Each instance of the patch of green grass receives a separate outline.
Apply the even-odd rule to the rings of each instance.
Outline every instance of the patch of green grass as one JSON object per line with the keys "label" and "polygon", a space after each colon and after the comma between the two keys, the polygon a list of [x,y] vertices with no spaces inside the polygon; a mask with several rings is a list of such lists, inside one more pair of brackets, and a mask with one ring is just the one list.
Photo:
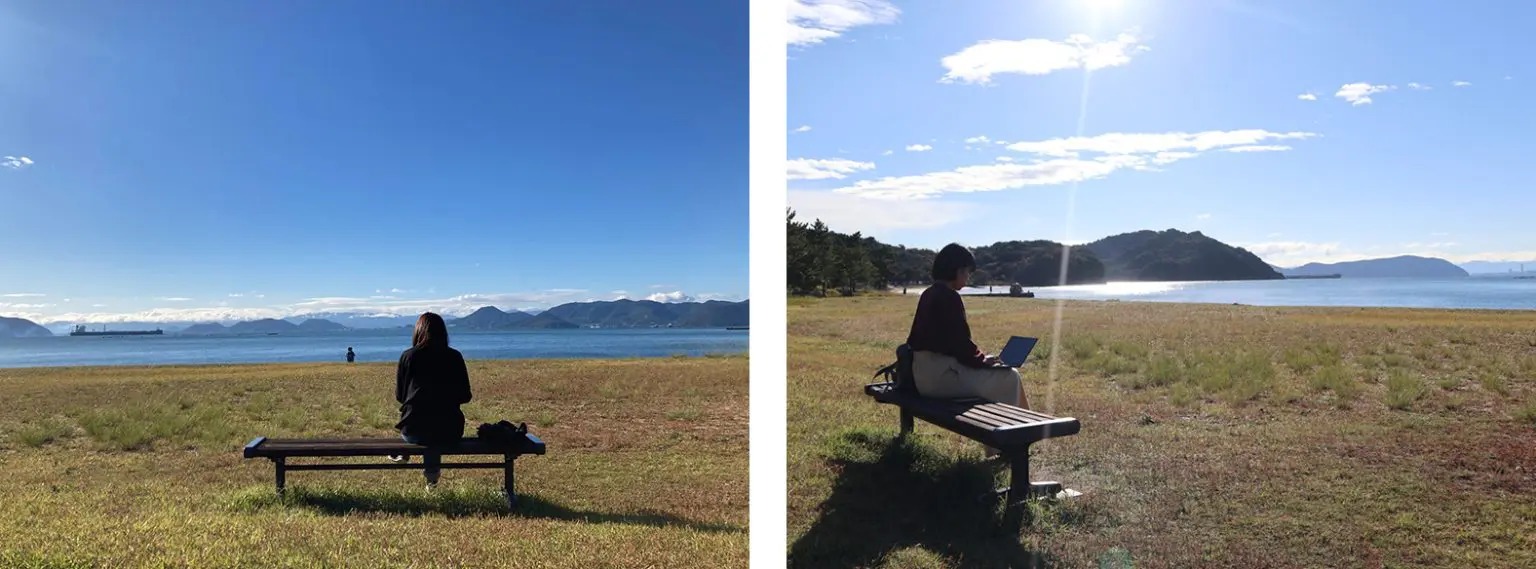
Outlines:
{"label": "patch of green grass", "polygon": [[669,420],[691,422],[696,421],[701,417],[701,413],[695,409],[676,409],[668,412],[666,416]]}
{"label": "patch of green grass", "polygon": [[42,556],[27,552],[0,551],[0,567],[15,569],[90,569],[96,565],[86,561],[56,557]]}
{"label": "patch of green grass", "polygon": [[1385,402],[1389,409],[1404,410],[1410,408],[1412,404],[1428,393],[1428,387],[1423,379],[1406,371],[1394,369],[1390,372],[1386,383],[1387,391],[1385,397]]}
{"label": "patch of green grass", "polygon": [[1163,354],[1158,354],[1150,359],[1144,372],[1140,377],[1141,381],[1137,382],[1136,387],[1153,386],[1159,387],[1171,385],[1179,382],[1184,378],[1183,367],[1179,360],[1171,356]]}
{"label": "patch of green grass", "polygon": [[1189,383],[1181,382],[1173,386],[1170,391],[1170,402],[1174,405],[1180,407],[1189,407],[1200,399],[1200,392],[1198,388]]}
{"label": "patch of green grass", "polygon": [[554,413],[547,411],[540,411],[535,413],[532,420],[533,424],[541,428],[549,428],[558,424],[558,420]]}
{"label": "patch of green grass", "polygon": [[1532,425],[1536,425],[1536,401],[1532,401],[1516,409],[1513,416],[1516,420],[1528,423]]}
{"label": "patch of green grass", "polygon": [[73,427],[67,422],[50,417],[36,422],[24,425],[17,433],[18,440],[24,445],[31,448],[38,448],[44,445],[67,438],[73,433]]}
{"label": "patch of green grass", "polygon": [[1502,375],[1495,373],[1484,373],[1480,378],[1480,383],[1485,390],[1506,397],[1509,393],[1506,381]]}
{"label": "patch of green grass", "polygon": [[1436,382],[1441,389],[1449,391],[1455,389],[1461,385],[1461,379],[1455,376],[1446,376]]}

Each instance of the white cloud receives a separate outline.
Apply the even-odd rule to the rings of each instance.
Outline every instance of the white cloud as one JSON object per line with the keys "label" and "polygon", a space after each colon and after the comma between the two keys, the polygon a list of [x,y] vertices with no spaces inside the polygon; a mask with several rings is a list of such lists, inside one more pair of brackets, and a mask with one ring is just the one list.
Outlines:
{"label": "white cloud", "polygon": [[1062,158],[1025,164],[1006,163],[960,167],[952,171],[861,181],[850,186],[833,190],[838,193],[871,198],[905,200],[929,198],[951,192],[972,192],[995,191],[1038,185],[1054,185],[1102,177],[1120,168],[1146,165],[1146,159],[1135,156],[1110,156],[1093,159]]}
{"label": "white cloud", "polygon": [[1007,156],[1000,156],[995,159],[1001,162],[1013,162],[1015,158]]}
{"label": "white cloud", "polygon": [[14,170],[19,170],[29,167],[34,164],[33,160],[26,156],[4,156],[0,161],[0,167],[3,167]]}
{"label": "white cloud", "polygon": [[840,36],[849,29],[862,26],[894,23],[901,12],[887,0],[790,0],[787,8],[786,39],[788,45],[813,45]]}
{"label": "white cloud", "polygon": [[1228,131],[1208,131],[1196,133],[1173,132],[1165,133],[1108,133],[1094,136],[1062,138],[1031,142],[1017,142],[1006,147],[1012,150],[1049,156],[1070,157],[1082,152],[1109,154],[1136,154],[1179,151],[1205,151],[1220,148],[1251,145],[1268,140],[1304,139],[1318,136],[1314,133],[1302,132],[1277,133],[1259,129]]}
{"label": "white cloud", "polygon": [[991,141],[990,139],[984,135],[980,135],[982,136],[978,136],[965,139],[965,143],[970,144],[985,144]]}
{"label": "white cloud", "polygon": [[1317,99],[1316,95],[1311,93],[1303,93],[1296,98],[1306,101],[1316,101]]}
{"label": "white cloud", "polygon": [[1148,49],[1133,34],[1121,33],[1112,41],[1098,42],[1083,34],[1074,34],[1064,41],[1040,39],[1008,40],[985,40],[941,59],[941,63],[948,71],[941,81],[946,83],[959,82],[977,84],[989,84],[993,75],[1011,73],[1030,75],[1042,75],[1058,71],[1081,68],[1092,70],[1127,64],[1134,54]]}
{"label": "white cloud", "polygon": [[1208,213],[1203,213],[1195,216],[1197,220],[1206,220],[1211,219],[1212,215]]}
{"label": "white cloud", "polygon": [[920,144],[914,144],[906,147],[906,151],[919,152],[932,150],[932,146]]}
{"label": "white cloud", "polygon": [[843,159],[806,159],[802,158],[787,161],[787,180],[841,179],[855,172],[874,169],[876,164],[869,162],[861,162]]}
{"label": "white cloud", "polygon": [[907,201],[871,199],[839,192],[788,190],[788,203],[797,211],[797,219],[808,220],[820,219],[829,226],[843,232],[861,231],[868,235],[892,230],[911,229],[928,229],[947,226],[967,218],[975,209],[969,204],[934,201]]}
{"label": "white cloud", "polygon": [[[899,199],[922,199],[953,192],[997,191],[1031,186],[1065,184],[1103,177],[1117,170],[1128,168],[1155,172],[1157,166],[1198,156],[1200,151],[1252,146],[1256,143],[1271,140],[1298,140],[1318,136],[1314,133],[1300,132],[1278,133],[1262,130],[1212,131],[1196,133],[1110,133],[1102,135],[1012,143],[1008,149],[1033,154],[1043,157],[1024,164],[1011,163],[965,166],[949,171],[862,181],[833,191],[868,198]],[[1083,153],[1099,154],[1092,157],[1081,157]]]}
{"label": "white cloud", "polygon": [[1431,90],[1432,87],[1414,82],[1407,83],[1407,87],[1413,90]]}
{"label": "white cloud", "polygon": [[888,156],[893,154],[893,150],[887,150],[883,152],[882,153],[883,156]]}
{"label": "white cloud", "polygon": [[671,292],[662,292],[654,293],[646,297],[646,300],[665,303],[693,302],[697,301],[697,299],[680,291],[675,291]]}
{"label": "white cloud", "polygon": [[1455,87],[1464,87],[1472,85],[1470,82],[1464,81],[1455,81],[1451,84]]}
{"label": "white cloud", "polygon": [[0,297],[11,298],[20,298],[41,297],[45,297],[47,294],[39,293],[9,293],[7,294],[0,294]]}
{"label": "white cloud", "polygon": [[1386,85],[1375,85],[1363,83],[1357,83],[1345,84],[1335,93],[1335,97],[1341,98],[1355,106],[1372,103],[1371,95],[1387,91],[1394,90],[1396,86]]}
{"label": "white cloud", "polygon": [[1152,162],[1157,165],[1163,165],[1170,164],[1177,161],[1195,157],[1199,155],[1198,153],[1188,152],[1158,152],[1152,158]]}
{"label": "white cloud", "polygon": [[1283,151],[1291,150],[1291,146],[1279,145],[1246,145],[1223,149],[1227,152],[1260,152]]}
{"label": "white cloud", "polygon": [[808,125],[803,125],[796,128],[792,131],[796,133],[801,133],[811,131],[812,127]]}
{"label": "white cloud", "polygon": [[159,297],[154,300],[169,302],[184,302],[194,300],[186,297]]}
{"label": "white cloud", "polygon": [[[589,292],[581,289],[552,289],[541,291],[514,293],[468,294],[444,298],[417,298],[413,299],[350,297],[329,297],[311,298],[287,305],[260,307],[232,307],[222,306],[152,309],[134,312],[78,312],[46,315],[32,314],[25,317],[46,325],[76,322],[97,322],[101,323],[130,322],[188,323],[213,321],[228,322],[266,318],[300,318],[314,315],[347,314],[366,316],[413,316],[430,310],[451,317],[466,315],[481,307],[488,306],[529,311],[542,309],[564,303],[591,300]],[[656,289],[675,289],[675,285],[658,285]],[[93,304],[92,308],[102,308],[106,306]]]}

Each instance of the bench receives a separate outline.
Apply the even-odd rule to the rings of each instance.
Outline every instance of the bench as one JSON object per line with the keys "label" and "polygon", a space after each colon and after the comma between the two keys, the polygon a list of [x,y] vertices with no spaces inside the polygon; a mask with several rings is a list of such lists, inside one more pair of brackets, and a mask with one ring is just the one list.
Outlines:
{"label": "bench", "polygon": [[1030,483],[1029,450],[1031,445],[1043,439],[1073,435],[1081,431],[1078,419],[1067,417],[1059,418],[1015,406],[978,399],[947,400],[924,397],[916,393],[898,390],[894,381],[865,385],[865,392],[877,402],[897,406],[900,410],[900,434],[904,437],[914,429],[915,417],[999,450],[1011,467],[1010,486],[998,492],[1008,496],[1008,502],[1015,504],[1036,497],[1054,495],[1061,490],[1061,484],[1053,482]]}
{"label": "bench", "polygon": [[[505,443],[475,438],[466,438],[455,444],[429,447],[405,442],[396,438],[337,439],[270,439],[260,436],[244,446],[244,458],[268,458],[275,465],[275,486],[279,496],[284,492],[287,470],[377,470],[400,469],[424,470],[424,463],[411,464],[408,457],[432,454],[443,456],[466,455],[500,455],[503,459],[498,462],[465,462],[459,463],[441,462],[440,469],[501,468],[504,473],[504,487],[508,508],[516,508],[517,500],[514,490],[514,460],[523,455],[542,455],[546,453],[545,443],[532,434],[528,434],[526,443],[511,445]],[[405,456],[408,462],[317,464],[288,464],[289,458],[386,457],[390,455]]]}

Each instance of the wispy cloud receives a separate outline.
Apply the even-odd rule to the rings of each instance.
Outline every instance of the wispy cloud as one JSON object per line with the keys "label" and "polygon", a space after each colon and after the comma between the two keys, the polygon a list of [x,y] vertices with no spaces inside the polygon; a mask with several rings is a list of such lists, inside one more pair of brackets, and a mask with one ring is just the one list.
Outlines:
{"label": "wispy cloud", "polygon": [[[1318,135],[1306,132],[1281,133],[1255,129],[1230,131],[1211,131],[1195,133],[1111,133],[1086,137],[1076,137],[1013,143],[1007,149],[1036,155],[1036,159],[1028,163],[1007,163],[967,166],[948,171],[862,181],[833,191],[868,198],[897,199],[923,199],[954,192],[981,192],[1070,183],[1103,177],[1122,169],[1152,170],[1156,166],[1192,158],[1204,151],[1250,146],[1266,141],[1307,139]],[[1083,157],[1084,153],[1098,156]]]}
{"label": "wispy cloud", "polygon": [[1395,90],[1396,86],[1386,85],[1375,85],[1363,83],[1357,83],[1345,84],[1335,93],[1335,97],[1341,98],[1355,106],[1373,103],[1371,95],[1388,91]]}
{"label": "wispy cloud", "polygon": [[882,152],[882,156],[888,156],[893,154],[895,152],[892,150],[884,150],[886,151]]}
{"label": "wispy cloud", "polygon": [[841,179],[855,172],[874,169],[876,164],[869,162],[864,162],[842,159],[801,159],[788,160],[786,175],[788,180]]}
{"label": "wispy cloud", "polygon": [[1272,241],[1253,243],[1235,243],[1272,264],[1284,267],[1293,267],[1313,262],[1331,263],[1409,255],[1441,258],[1456,263],[1464,263],[1472,261],[1508,261],[1524,259],[1536,259],[1536,251],[1496,251],[1466,252],[1449,250],[1459,245],[1453,242],[1409,243],[1398,246],[1348,246],[1336,242],[1285,241]]}
{"label": "wispy cloud", "polygon": [[929,145],[919,144],[911,144],[913,145],[908,145],[905,149],[912,152],[921,152],[928,151],[933,149],[933,147]]}
{"label": "wispy cloud", "polygon": [[1008,40],[985,40],[941,59],[941,63],[948,71],[940,81],[949,83],[989,84],[994,75],[1013,73],[1028,75],[1043,75],[1058,71],[1082,68],[1089,70],[1124,65],[1130,62],[1133,55],[1149,49],[1130,33],[1121,33],[1114,40],[1099,42],[1086,35],[1075,34],[1063,41],[1040,39]]}
{"label": "wispy cloud", "polygon": [[894,23],[902,12],[886,0],[790,0],[787,9],[786,43],[792,46],[805,46],[819,44],[829,39],[838,37],[848,30],[856,27]]}
{"label": "wispy cloud", "polygon": [[0,294],[0,297],[11,298],[21,298],[40,297],[44,297],[48,295],[41,293],[8,293],[6,294]]}
{"label": "wispy cloud", "polygon": [[1296,98],[1306,101],[1317,101],[1317,96],[1312,93],[1303,93]]}
{"label": "wispy cloud", "polygon": [[1198,220],[1206,220],[1211,219],[1212,215],[1208,213],[1204,213],[1194,216]]}
{"label": "wispy cloud", "polygon": [[1452,85],[1454,87],[1463,87],[1470,86],[1473,84],[1466,81],[1462,81],[1458,80],[1453,82]]}
{"label": "wispy cloud", "polygon": [[646,300],[657,302],[669,303],[684,302],[692,302],[698,300],[694,297],[686,294],[681,291],[673,291],[671,292],[660,292],[654,293],[646,297]]}
{"label": "wispy cloud", "polygon": [[1432,88],[1430,86],[1414,82],[1407,83],[1408,88],[1412,90],[1431,90]]}
{"label": "wispy cloud", "polygon": [[797,211],[797,219],[820,219],[829,226],[845,232],[863,231],[867,236],[893,230],[916,229],[928,229],[946,226],[967,219],[975,211],[971,205],[933,201],[908,201],[873,199],[838,192],[789,190],[787,196],[789,205]]}
{"label": "wispy cloud", "polygon": [[171,302],[183,302],[192,301],[192,298],[182,297],[158,297],[154,300],[160,301]]}
{"label": "wispy cloud", "polygon": [[33,160],[26,156],[5,156],[0,159],[0,167],[16,170],[20,170],[29,167],[34,164]]}
{"label": "wispy cloud", "polygon": [[1285,151],[1291,150],[1291,146],[1279,145],[1246,145],[1223,149],[1227,152],[1262,152]]}
{"label": "wispy cloud", "polygon": [[803,125],[792,130],[792,132],[799,133],[807,132],[812,130],[812,127],[808,125]]}
{"label": "wispy cloud", "polygon": [[992,141],[988,137],[984,135],[977,136],[968,138],[963,141],[968,144],[986,144]]}
{"label": "wispy cloud", "polygon": [[995,161],[1004,162],[1013,162],[1015,159],[1009,156],[998,156]]}

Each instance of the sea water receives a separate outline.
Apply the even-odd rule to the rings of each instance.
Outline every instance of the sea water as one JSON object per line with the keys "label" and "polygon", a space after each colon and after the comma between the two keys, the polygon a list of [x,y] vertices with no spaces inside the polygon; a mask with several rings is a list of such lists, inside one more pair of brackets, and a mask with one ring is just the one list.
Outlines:
{"label": "sea water", "polygon": [[[178,336],[170,332],[162,336],[120,336],[25,338],[0,340],[0,367],[111,365],[219,364],[282,362],[345,362],[346,348],[353,347],[359,362],[395,362],[410,343],[410,331],[397,329],[323,333],[300,333],[269,336]],[[570,358],[617,358],[690,356],[747,352],[749,332],[713,329],[582,329],[574,330],[482,332],[451,332],[451,344],[469,359]]]}
{"label": "sea water", "polygon": [[[1455,279],[1370,278],[1308,279],[1201,282],[1118,282],[1103,284],[1031,288],[1037,298],[1050,299],[1139,301],[1236,304],[1267,306],[1317,306],[1536,310],[1536,279],[1520,279],[1505,277],[1475,276]],[[983,294],[989,291],[984,287],[971,287],[962,292],[969,294]],[[993,288],[993,293],[1007,293],[1008,287]],[[920,290],[909,289],[912,294]]]}

